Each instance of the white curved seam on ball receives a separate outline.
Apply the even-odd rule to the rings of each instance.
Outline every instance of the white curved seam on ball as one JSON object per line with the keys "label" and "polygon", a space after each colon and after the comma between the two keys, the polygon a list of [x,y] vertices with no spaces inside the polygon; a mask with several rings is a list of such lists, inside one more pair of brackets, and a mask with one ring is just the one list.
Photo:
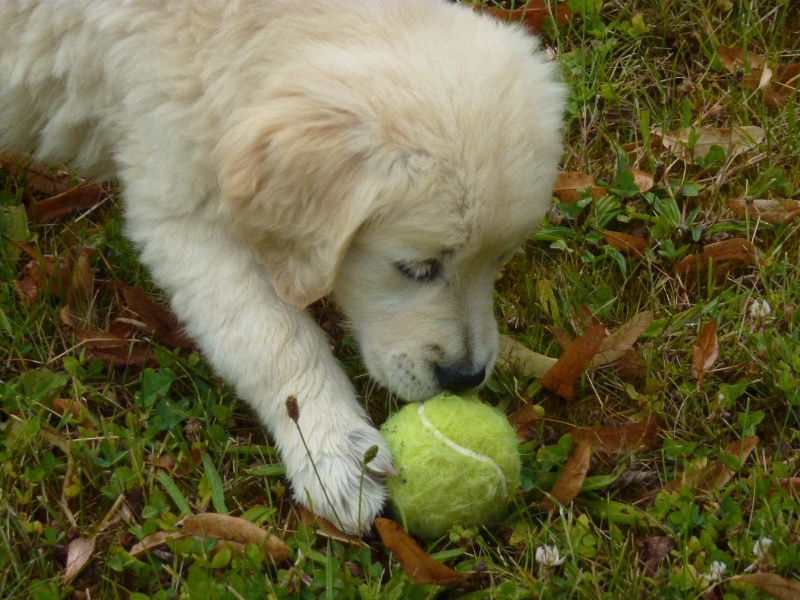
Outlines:
{"label": "white curved seam on ball", "polygon": [[496,462],[489,457],[475,452],[467,448],[462,447],[445,436],[427,419],[424,413],[424,403],[421,403],[418,409],[418,414],[424,427],[430,430],[434,436],[455,451],[463,455],[478,461],[483,462],[491,466],[497,474],[500,480],[502,488],[502,493],[504,497],[508,497],[505,474]]}

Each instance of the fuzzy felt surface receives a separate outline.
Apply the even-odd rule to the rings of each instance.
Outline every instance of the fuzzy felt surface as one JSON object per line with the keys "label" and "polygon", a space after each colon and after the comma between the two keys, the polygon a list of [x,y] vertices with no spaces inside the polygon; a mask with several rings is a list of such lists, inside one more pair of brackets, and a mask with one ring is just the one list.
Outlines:
{"label": "fuzzy felt surface", "polygon": [[424,538],[435,538],[445,533],[454,525],[488,524],[501,518],[507,510],[509,494],[520,481],[520,460],[515,432],[501,413],[473,397],[460,397],[445,392],[423,403],[408,404],[388,419],[381,430],[392,452],[398,475],[389,481],[390,496],[398,517],[404,520],[410,532]]}

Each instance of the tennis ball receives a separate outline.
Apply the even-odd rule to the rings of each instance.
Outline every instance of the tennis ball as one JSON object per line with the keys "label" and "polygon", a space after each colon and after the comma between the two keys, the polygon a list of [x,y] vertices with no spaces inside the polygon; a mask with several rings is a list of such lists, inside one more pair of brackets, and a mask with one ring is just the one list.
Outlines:
{"label": "tennis ball", "polygon": [[474,397],[461,397],[444,392],[423,403],[408,404],[388,419],[382,427],[382,432],[393,455],[397,475],[388,481],[389,495],[396,511],[405,522],[410,532],[424,538],[435,538],[445,533],[454,525],[488,524],[500,518],[507,512],[509,495],[520,482],[520,460],[515,432],[502,414]]}

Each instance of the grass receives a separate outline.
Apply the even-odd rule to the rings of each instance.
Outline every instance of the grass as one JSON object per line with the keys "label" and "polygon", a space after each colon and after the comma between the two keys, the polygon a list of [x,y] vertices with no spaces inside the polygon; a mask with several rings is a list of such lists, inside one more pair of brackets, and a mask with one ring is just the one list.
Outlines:
{"label": "grass", "polygon": [[[589,371],[581,380],[572,403],[546,394],[534,380],[507,368],[498,370],[483,397],[511,411],[532,400],[546,413],[523,448],[525,478],[507,520],[496,528],[454,528],[450,535],[425,546],[431,554],[471,577],[457,590],[413,585],[378,540],[356,548],[314,534],[290,504],[278,456],[255,418],[198,355],[153,345],[159,363],[150,369],[110,368],[92,360],[58,316],[61,301],[53,288],[26,306],[12,287],[26,261],[4,248],[0,296],[0,595],[4,598],[374,598],[697,598],[705,596],[714,561],[726,566],[710,598],[769,598],[737,578],[755,561],[754,543],[767,537],[773,542],[756,569],[800,581],[800,507],[797,496],[771,490],[777,480],[800,472],[800,219],[779,225],[733,216],[727,201],[744,196],[792,198],[800,194],[800,144],[797,95],[780,111],[766,106],[760,94],[744,88],[714,58],[717,43],[746,48],[783,64],[800,63],[800,10],[793,2],[685,2],[572,0],[572,22],[543,38],[562,63],[571,88],[564,167],[612,181],[618,178],[622,145],[644,140],[643,150],[625,159],[649,173],[664,173],[651,197],[623,193],[552,210],[546,227],[505,270],[497,286],[500,327],[536,351],[556,357],[561,352],[548,326],[557,325],[577,336],[582,326],[574,316],[585,305],[612,330],[646,309],[656,317],[636,347],[644,362],[638,378],[610,367]],[[561,470],[570,452],[570,427],[634,422],[653,410],[659,415],[662,436],[656,448],[609,460],[594,458],[587,484],[573,505],[546,515],[533,507]],[[32,225],[26,237],[43,253],[70,258],[84,245],[93,249],[92,266],[99,281],[125,281],[159,297],[121,234],[118,208],[105,208],[52,225]],[[126,550],[146,535],[171,528],[187,510],[229,512],[273,529],[293,550],[292,563],[274,566],[252,547],[242,555],[212,551],[213,544],[187,539],[134,560]],[[768,134],[760,149],[700,166],[675,160],[647,145],[652,128],[728,127],[759,124]],[[675,263],[708,243],[731,237],[751,239],[763,256],[763,263],[695,279],[675,276]],[[689,470],[719,459],[736,470],[730,482],[709,491],[683,490],[641,503],[640,498]],[[377,420],[388,412],[386,396],[368,383],[350,339],[322,305],[319,318],[334,333],[338,351]],[[690,357],[701,326],[714,317],[719,322],[719,356],[698,388]],[[643,259],[624,258],[602,242],[601,228],[649,237],[652,247]],[[96,538],[93,557],[69,585],[62,585],[69,543],[77,537]],[[100,329],[121,312],[118,296],[108,292],[84,308],[83,317]],[[24,181],[0,172],[0,205],[19,206],[28,193]],[[732,441],[756,434],[761,441],[744,465],[722,451]],[[49,407],[56,396],[81,404],[79,417],[63,417]],[[541,548],[556,547],[564,564],[544,564]],[[755,301],[769,303],[770,315],[753,315]]]}

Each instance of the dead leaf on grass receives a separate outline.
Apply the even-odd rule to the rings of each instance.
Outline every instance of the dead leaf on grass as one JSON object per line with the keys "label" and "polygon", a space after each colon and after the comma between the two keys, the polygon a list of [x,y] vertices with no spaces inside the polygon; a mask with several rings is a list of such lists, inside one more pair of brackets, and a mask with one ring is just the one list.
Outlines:
{"label": "dead leaf on grass", "polygon": [[646,571],[651,577],[656,575],[657,571],[658,565],[663,558],[667,557],[675,545],[674,539],[669,536],[651,536],[644,539],[644,547],[645,551],[642,559],[645,564]]}
{"label": "dead leaf on grass", "polygon": [[47,255],[43,256],[30,244],[23,242],[13,242],[14,246],[33,259],[24,266],[22,279],[14,282],[14,286],[25,303],[29,304],[36,300],[40,294],[49,289],[52,294],[57,297],[64,297],[69,294],[70,284],[70,272],[68,263],[63,257],[59,259],[57,264],[55,257]]}
{"label": "dead leaf on grass", "polygon": [[796,600],[800,599],[800,582],[790,580],[773,573],[754,573],[735,577],[734,580],[747,583],[755,587],[760,591],[773,597],[778,600]]}
{"label": "dead leaf on grass", "polygon": [[737,75],[744,72],[739,84],[748,89],[761,91],[767,105],[775,109],[781,109],[786,105],[789,99],[797,90],[797,81],[800,76],[800,63],[770,67],[765,56],[743,51],[742,49],[719,45],[717,51],[721,61],[728,72]]}
{"label": "dead leaf on grass", "polygon": [[777,478],[776,482],[778,486],[772,486],[768,492],[770,495],[779,491],[779,489],[784,491],[791,495],[794,495],[800,498],[800,477],[790,477],[786,478]]}
{"label": "dead leaf on grass", "polygon": [[603,340],[595,356],[590,360],[589,367],[594,368],[612,363],[622,358],[650,325],[653,319],[653,311],[644,311],[637,314],[617,330]]}
{"label": "dead leaf on grass", "polygon": [[[67,413],[76,420],[81,419],[81,416],[86,414],[86,408],[78,400],[72,399],[68,399],[61,397],[57,397],[52,401],[51,406],[54,412],[61,416],[65,416]],[[94,429],[94,425],[88,416],[84,416],[80,423],[85,429]]]}
{"label": "dead leaf on grass", "polygon": [[520,442],[528,441],[534,431],[535,424],[538,418],[535,404],[528,402],[508,416],[508,421],[516,431],[517,437]]}
{"label": "dead leaf on grass", "polygon": [[150,298],[140,289],[117,281],[114,286],[121,290],[128,308],[139,316],[141,320],[149,327],[151,333],[165,346],[187,349],[192,348],[192,342],[183,334],[181,326],[176,316],[165,306],[156,302]]}
{"label": "dead leaf on grass", "polygon": [[515,340],[505,335],[501,335],[499,354],[501,360],[510,363],[522,376],[531,376],[539,378],[543,377],[557,363],[556,359],[534,352]]}
{"label": "dead leaf on grass", "polygon": [[[765,131],[759,126],[744,126],[729,128],[690,128],[673,131],[664,132],[659,128],[655,128],[653,132],[661,137],[663,145],[666,149],[685,161],[690,161],[694,158],[705,158],[713,146],[719,146],[725,149],[727,157],[732,157],[756,149],[764,140],[766,136]],[[695,146],[689,147],[693,141]]]}
{"label": "dead leaf on grass", "polygon": [[609,231],[601,231],[606,243],[613,248],[625,254],[640,258],[644,257],[648,246],[647,240],[641,237],[619,232]]}
{"label": "dead leaf on grass", "polygon": [[300,521],[305,525],[312,527],[319,536],[330,539],[355,547],[369,547],[359,536],[346,534],[337,528],[334,524],[320,516],[314,514],[303,506],[300,511]]}
{"label": "dead leaf on grass", "polygon": [[711,367],[719,355],[719,346],[717,332],[717,319],[712,319],[703,326],[697,340],[692,348],[692,370],[697,382],[698,389],[702,387],[707,372]]}
{"label": "dead leaf on grass", "polygon": [[43,200],[37,202],[28,208],[28,218],[42,224],[54,222],[75,212],[92,209],[105,200],[105,190],[100,182],[88,181]]}
{"label": "dead leaf on grass", "polygon": [[734,74],[740,69],[758,69],[764,67],[767,63],[766,57],[749,51],[745,51],[741,49],[723,45],[718,45],[716,49],[721,61],[723,65],[729,73]]}
{"label": "dead leaf on grass", "polygon": [[596,453],[608,456],[618,456],[626,454],[640,448],[647,450],[653,449],[657,443],[658,425],[658,418],[656,413],[650,413],[646,418],[637,423],[632,423],[617,427],[611,426],[601,426],[576,430],[572,437],[577,440],[588,439],[593,442]]}
{"label": "dead leaf on grass", "polygon": [[595,185],[594,176],[574,171],[559,172],[554,185],[553,195],[563,204],[569,204],[587,196],[583,191],[588,190],[588,196],[595,199],[600,198],[607,194],[606,189]]}
{"label": "dead leaf on grass", "polygon": [[15,177],[22,177],[28,186],[33,190],[44,195],[51,196],[63,193],[71,189],[69,173],[61,172],[55,172],[42,165],[30,162],[30,157],[5,153],[0,153],[0,168]]}
{"label": "dead leaf on grass", "polygon": [[147,536],[130,548],[127,552],[134,558],[139,559],[149,552],[166,544],[168,540],[177,540],[188,537],[190,535],[179,531],[161,531]]}
{"label": "dead leaf on grass", "polygon": [[415,584],[448,586],[463,583],[466,577],[428,555],[416,542],[398,523],[386,518],[376,518],[374,524],[384,545],[394,554],[401,565],[406,576]]}
{"label": "dead leaf on grass", "polygon": [[212,537],[222,540],[242,544],[253,544],[259,546],[264,552],[276,562],[282,562],[290,556],[290,549],[281,539],[262,528],[243,518],[214,513],[205,513],[186,517],[183,521],[181,527],[181,533],[201,537]]}
{"label": "dead leaf on grass", "polygon": [[735,238],[705,245],[701,253],[685,257],[675,265],[675,271],[678,275],[691,276],[724,262],[739,262],[750,265],[762,262],[760,253],[753,243],[745,239]]}
{"label": "dead leaf on grass", "polygon": [[[567,460],[562,471],[550,492],[550,497],[546,497],[539,502],[539,506],[545,510],[554,510],[559,504],[565,506],[571,503],[581,490],[589,468],[594,444],[594,440],[588,437],[576,441],[570,456]],[[552,499],[557,500],[557,505]]]}
{"label": "dead leaf on grass", "polygon": [[741,198],[729,200],[729,208],[740,218],[744,219],[749,218],[753,220],[759,219],[772,224],[782,224],[790,222],[800,216],[800,200],[790,199],[750,199]]}
{"label": "dead leaf on grass", "polygon": [[91,558],[95,549],[95,538],[90,539],[79,537],[71,541],[68,547],[66,566],[63,575],[62,586],[68,584],[80,571]]}
{"label": "dead leaf on grass", "polygon": [[468,5],[475,11],[493,16],[497,19],[506,22],[521,22],[532,34],[539,34],[543,32],[545,23],[552,15],[558,28],[564,26],[572,16],[572,12],[567,6],[561,5],[554,6],[551,15],[551,8],[541,0],[533,0],[526,5],[528,6],[513,10],[476,4]]}
{"label": "dead leaf on grass", "polygon": [[604,339],[609,336],[609,332],[602,323],[593,318],[589,322],[586,332],[582,335],[569,347],[548,372],[544,376],[541,381],[543,387],[568,400],[572,400],[574,396],[574,384],[597,353]]}
{"label": "dead leaf on grass", "polygon": [[[716,460],[704,466],[696,468],[681,475],[671,482],[660,488],[651,491],[644,495],[642,500],[650,499],[662,492],[672,493],[678,491],[685,485],[699,492],[717,490],[725,486],[733,476],[734,472],[720,460]],[[728,445],[724,452],[736,456],[743,464],[760,439],[756,436],[751,436],[741,440],[737,440]]]}
{"label": "dead leaf on grass", "polygon": [[144,344],[128,339],[123,338],[107,331],[83,328],[76,325],[72,317],[69,307],[64,306],[59,312],[62,321],[74,334],[84,347],[88,358],[101,360],[104,364],[131,367],[139,369],[155,363],[155,353]]}

